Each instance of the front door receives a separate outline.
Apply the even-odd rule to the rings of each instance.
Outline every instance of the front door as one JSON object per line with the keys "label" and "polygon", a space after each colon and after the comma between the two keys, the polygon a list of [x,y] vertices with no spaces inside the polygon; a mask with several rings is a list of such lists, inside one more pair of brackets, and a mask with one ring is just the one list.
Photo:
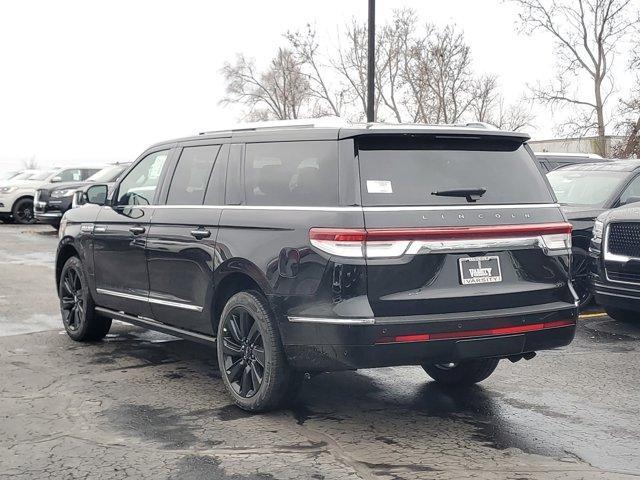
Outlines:
{"label": "front door", "polygon": [[[213,286],[213,271],[217,264],[215,248],[224,182],[226,146],[214,145],[194,145],[183,147],[166,195],[166,203],[155,210],[147,239],[147,256],[150,287],[149,301],[155,320],[182,328],[212,335],[211,310]],[[203,206],[206,197],[210,206]]]}
{"label": "front door", "polygon": [[137,163],[123,179],[116,190],[112,204],[102,208],[95,223],[93,233],[94,245],[95,282],[97,294],[97,303],[102,306],[124,312],[132,315],[151,316],[148,301],[149,285],[145,249],[150,219],[153,213],[157,187],[171,150],[162,150],[149,154]]}

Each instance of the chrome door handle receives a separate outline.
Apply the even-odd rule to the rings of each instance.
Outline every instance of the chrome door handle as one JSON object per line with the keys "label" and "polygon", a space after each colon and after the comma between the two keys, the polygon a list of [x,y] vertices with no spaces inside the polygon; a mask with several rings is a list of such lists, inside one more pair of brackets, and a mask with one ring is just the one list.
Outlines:
{"label": "chrome door handle", "polygon": [[192,230],[190,233],[193,237],[199,240],[206,238],[208,238],[212,235],[210,230],[200,229],[196,229],[198,230]]}
{"label": "chrome door handle", "polygon": [[130,227],[129,230],[132,234],[137,235],[139,235],[145,233],[146,230],[145,227],[139,226],[133,226],[135,227]]}

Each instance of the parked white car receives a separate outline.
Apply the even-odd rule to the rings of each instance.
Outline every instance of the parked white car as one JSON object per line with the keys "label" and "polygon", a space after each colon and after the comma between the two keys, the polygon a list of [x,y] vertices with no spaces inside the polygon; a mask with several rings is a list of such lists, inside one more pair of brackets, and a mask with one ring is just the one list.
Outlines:
{"label": "parked white car", "polygon": [[17,170],[13,169],[15,170],[8,170],[0,171],[0,182],[8,181],[9,180],[14,178],[18,175],[25,171],[23,170]]}
{"label": "parked white car", "polygon": [[101,169],[101,166],[76,166],[64,168],[56,168],[32,172],[29,176],[21,174],[0,184],[0,219],[6,222],[12,220],[18,223],[27,224],[35,222],[33,203],[36,190],[44,184],[84,180]]}

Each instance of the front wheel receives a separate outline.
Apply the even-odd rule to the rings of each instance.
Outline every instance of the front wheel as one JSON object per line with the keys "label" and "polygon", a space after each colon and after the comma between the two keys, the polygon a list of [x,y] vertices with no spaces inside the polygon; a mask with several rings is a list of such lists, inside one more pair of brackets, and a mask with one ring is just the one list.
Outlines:
{"label": "front wheel", "polygon": [[95,341],[100,340],[106,336],[111,326],[112,320],[99,316],[95,311],[95,305],[86,280],[80,259],[74,256],[69,258],[64,264],[59,281],[59,292],[60,306],[64,327],[69,337],[76,341]]}
{"label": "front wheel", "polygon": [[593,298],[590,288],[590,282],[589,259],[588,254],[585,250],[578,248],[572,248],[571,274],[572,282],[575,291],[578,297],[578,305],[579,309],[583,309],[590,304]]}
{"label": "front wheel", "polygon": [[640,320],[640,313],[635,311],[611,307],[605,307],[604,309],[608,316],[617,321],[626,322],[632,322]]}
{"label": "front wheel", "polygon": [[19,224],[30,224],[35,223],[35,218],[33,209],[34,207],[32,198],[22,198],[15,203],[12,209],[12,216],[14,221]]}
{"label": "front wheel", "polygon": [[489,377],[495,371],[500,359],[491,358],[486,359],[481,359],[469,360],[458,363],[438,364],[426,364],[422,366],[426,373],[434,380],[445,385],[456,386],[469,386],[482,381]]}
{"label": "front wheel", "polygon": [[217,354],[219,366],[224,385],[238,407],[251,412],[262,412],[278,408],[295,397],[299,374],[291,369],[286,360],[274,317],[264,297],[258,292],[248,291],[239,293],[230,298],[223,310],[219,324],[217,340]]}

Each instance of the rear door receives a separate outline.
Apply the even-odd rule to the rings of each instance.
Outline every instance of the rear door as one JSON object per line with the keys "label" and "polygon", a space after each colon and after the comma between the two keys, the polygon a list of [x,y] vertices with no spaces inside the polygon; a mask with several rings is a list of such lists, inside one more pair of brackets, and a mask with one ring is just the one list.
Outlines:
{"label": "rear door", "polygon": [[[368,295],[376,317],[476,312],[562,301],[573,302],[567,283],[567,256],[568,227],[534,160],[520,139],[481,137],[452,137],[431,135],[410,137],[388,136],[364,136],[357,139],[362,198],[368,242],[367,247]],[[542,234],[558,235],[546,237],[549,245],[542,245]]]}
{"label": "rear door", "polygon": [[216,262],[215,246],[224,194],[225,159],[228,154],[228,145],[210,144],[185,145],[181,150],[166,193],[166,202],[155,211],[147,239],[147,251],[150,291],[149,299],[154,319],[185,329],[212,334],[212,328],[210,308],[212,304],[213,270]]}

